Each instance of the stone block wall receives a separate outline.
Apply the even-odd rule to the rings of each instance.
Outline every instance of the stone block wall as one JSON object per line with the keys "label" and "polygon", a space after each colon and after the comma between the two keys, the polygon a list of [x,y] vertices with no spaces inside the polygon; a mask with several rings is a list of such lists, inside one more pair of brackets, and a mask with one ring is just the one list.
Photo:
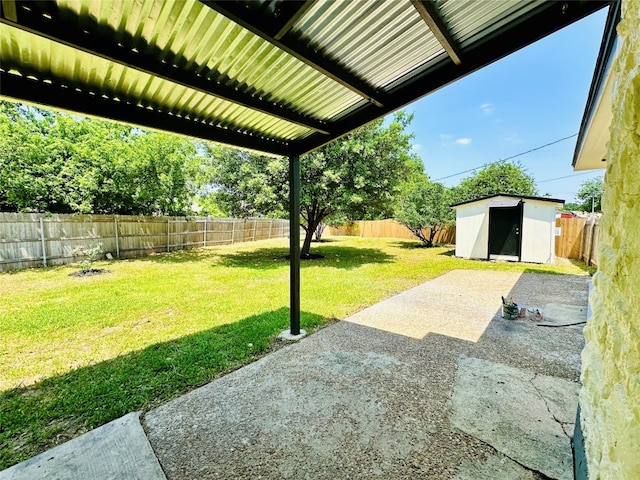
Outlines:
{"label": "stone block wall", "polygon": [[640,479],[640,0],[625,0],[622,4],[622,20],[618,27],[619,52],[613,67],[615,83],[613,101],[614,109],[609,141],[599,248],[599,270],[594,277],[594,289],[590,298],[593,314],[585,329],[586,346],[582,356],[583,366],[581,399],[582,421],[590,479]]}

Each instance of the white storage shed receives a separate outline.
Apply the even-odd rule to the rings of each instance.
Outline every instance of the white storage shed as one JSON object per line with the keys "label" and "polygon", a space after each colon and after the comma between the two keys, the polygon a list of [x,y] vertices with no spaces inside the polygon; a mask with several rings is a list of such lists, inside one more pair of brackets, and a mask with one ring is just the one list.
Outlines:
{"label": "white storage shed", "polygon": [[497,194],[457,204],[452,206],[456,211],[456,256],[466,258],[506,260],[536,263],[555,263],[555,223],[556,213],[564,204],[564,200],[542,197],[519,196],[506,194]]}

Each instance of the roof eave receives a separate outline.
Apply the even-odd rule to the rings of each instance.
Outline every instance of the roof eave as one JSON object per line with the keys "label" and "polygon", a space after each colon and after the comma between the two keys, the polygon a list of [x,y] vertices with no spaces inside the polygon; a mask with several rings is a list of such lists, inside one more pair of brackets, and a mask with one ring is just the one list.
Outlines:
{"label": "roof eave", "polygon": [[609,128],[613,116],[612,109],[613,78],[612,71],[612,65],[616,50],[617,38],[616,28],[621,16],[621,0],[614,0],[610,6],[596,65],[580,127],[572,162],[574,170],[583,170],[600,169],[606,167],[607,144],[609,136]]}
{"label": "roof eave", "polygon": [[551,203],[560,204],[564,205],[565,201],[566,200],[546,197],[541,197],[521,195],[499,193],[498,194],[494,194],[454,204],[451,205],[451,208],[454,208],[468,204],[479,202],[487,200],[498,197],[517,198],[528,200],[532,200],[537,201]]}

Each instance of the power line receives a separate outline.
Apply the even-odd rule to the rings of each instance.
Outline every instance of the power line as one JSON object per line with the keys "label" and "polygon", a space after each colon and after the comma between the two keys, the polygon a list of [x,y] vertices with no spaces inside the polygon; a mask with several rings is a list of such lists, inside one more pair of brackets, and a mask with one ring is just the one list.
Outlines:
{"label": "power line", "polygon": [[433,180],[434,181],[438,181],[461,175],[465,173],[469,173],[484,167],[490,165],[504,161],[510,160],[524,155],[544,148],[572,138],[578,135],[577,133],[557,140],[534,148],[517,154],[506,158],[497,160],[484,165],[460,172],[446,176]]}
{"label": "power line", "polygon": [[591,171],[587,171],[579,173],[564,176],[548,179],[541,181],[537,182],[538,184],[567,178],[584,175],[586,174],[593,173],[595,173]]}

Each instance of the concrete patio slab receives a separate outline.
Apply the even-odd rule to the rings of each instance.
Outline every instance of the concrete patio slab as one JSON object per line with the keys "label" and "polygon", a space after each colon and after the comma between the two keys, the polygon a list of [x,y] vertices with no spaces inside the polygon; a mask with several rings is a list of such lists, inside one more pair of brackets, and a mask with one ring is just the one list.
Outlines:
{"label": "concrete patio slab", "polygon": [[167,480],[141,426],[138,413],[134,412],[120,418],[1,472],[0,480],[34,480],[38,479],[57,480],[116,480],[120,479],[135,480]]}
{"label": "concrete patio slab", "polygon": [[[505,320],[500,317],[500,295],[509,295],[526,304],[565,303],[584,306],[587,281],[584,277],[467,271],[450,273],[376,305],[171,402],[146,413],[144,423],[150,441],[169,479],[203,478],[248,479],[461,479],[492,478],[490,471],[505,473],[501,478],[544,478],[540,472],[505,457],[475,431],[468,433],[451,422],[456,372],[462,358],[500,364],[531,376],[556,377],[571,383],[579,379],[579,353],[583,344],[580,328],[538,328],[534,322]],[[531,382],[528,389],[511,388],[512,399],[500,398],[494,407],[497,412],[506,401],[526,404],[541,397]],[[554,422],[552,412],[572,409],[559,396],[557,410],[554,401],[549,399],[548,421]],[[530,418],[514,419],[534,437],[538,426],[526,424]],[[572,469],[568,466],[555,478],[564,478]],[[561,431],[563,448],[568,445],[568,437]],[[564,450],[557,455],[562,465]],[[469,382],[468,390],[478,386]]]}
{"label": "concrete patio slab", "polygon": [[465,461],[461,464],[458,472],[453,480],[494,480],[498,479],[519,480],[534,480],[540,477],[535,473],[526,469],[514,461],[500,454],[488,455],[484,462],[477,460],[469,461]]}
{"label": "concrete patio slab", "polygon": [[587,321],[587,306],[585,305],[579,306],[550,303],[544,306],[544,321],[549,323],[558,324],[566,324]]}
{"label": "concrete patio slab", "polygon": [[579,384],[562,379],[532,373],[528,371],[478,359],[461,356],[458,366],[452,403],[452,424],[457,428],[487,443],[506,456],[533,471],[539,472],[550,478],[562,480],[571,480],[573,476],[572,469],[571,434],[578,402]]}
{"label": "concrete patio slab", "polygon": [[350,322],[417,339],[421,339],[430,333],[435,333],[474,342],[479,340],[500,307],[501,295],[509,295],[520,276],[506,272],[493,272],[488,276],[492,279],[488,285],[486,271],[454,271],[401,293],[353,315],[348,318]]}

